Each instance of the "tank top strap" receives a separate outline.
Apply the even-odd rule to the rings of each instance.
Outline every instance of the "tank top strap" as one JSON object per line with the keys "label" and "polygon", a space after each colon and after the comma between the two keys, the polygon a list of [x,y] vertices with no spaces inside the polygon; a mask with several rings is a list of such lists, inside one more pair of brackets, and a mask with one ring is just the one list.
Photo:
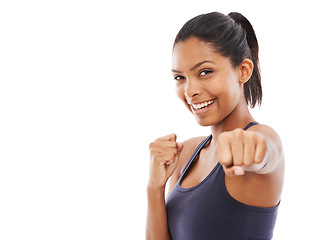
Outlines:
{"label": "tank top strap", "polygon": [[251,122],[242,130],[246,130],[251,127],[255,125],[258,125],[259,123],[255,121]]}
{"label": "tank top strap", "polygon": [[[183,176],[186,171],[196,158],[202,149],[203,148],[209,144],[212,139],[212,134],[211,134],[207,137],[199,144],[198,145],[187,163],[182,172],[179,179],[182,179]],[[255,125],[260,124],[258,122],[254,121],[255,122],[251,122],[242,130],[246,130],[251,127]]]}
{"label": "tank top strap", "polygon": [[180,180],[184,174],[192,163],[196,158],[202,149],[204,147],[211,141],[212,137],[211,133],[209,136],[204,139],[201,143],[199,143],[189,160],[183,170],[180,176]]}

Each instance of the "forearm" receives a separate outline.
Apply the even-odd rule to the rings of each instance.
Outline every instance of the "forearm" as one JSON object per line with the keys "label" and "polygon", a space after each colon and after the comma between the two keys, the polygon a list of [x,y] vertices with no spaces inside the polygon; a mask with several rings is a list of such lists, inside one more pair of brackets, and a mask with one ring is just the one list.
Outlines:
{"label": "forearm", "polygon": [[153,189],[152,187],[148,187],[147,189],[148,201],[147,218],[146,231],[146,240],[171,240],[171,239],[168,228],[167,219],[167,215],[165,201],[165,189]]}

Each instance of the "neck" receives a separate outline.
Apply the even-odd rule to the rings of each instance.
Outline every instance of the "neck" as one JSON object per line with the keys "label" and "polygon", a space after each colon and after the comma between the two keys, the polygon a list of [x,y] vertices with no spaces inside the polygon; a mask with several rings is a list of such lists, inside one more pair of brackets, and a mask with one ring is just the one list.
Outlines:
{"label": "neck", "polygon": [[254,121],[254,120],[249,111],[247,104],[246,103],[244,104],[240,104],[236,107],[232,113],[231,113],[225,118],[220,122],[212,126],[211,127],[211,131],[214,138],[217,139],[218,135],[222,132],[227,131],[231,131],[237,128],[241,128],[242,129],[246,127],[250,122]]}

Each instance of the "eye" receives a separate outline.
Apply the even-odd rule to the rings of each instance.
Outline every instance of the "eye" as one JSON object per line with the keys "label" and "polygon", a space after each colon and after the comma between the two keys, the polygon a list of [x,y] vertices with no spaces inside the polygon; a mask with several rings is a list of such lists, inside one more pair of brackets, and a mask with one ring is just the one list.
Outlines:
{"label": "eye", "polygon": [[186,78],[180,75],[176,75],[175,77],[174,75],[174,79],[178,81],[179,80],[185,79]]}
{"label": "eye", "polygon": [[211,70],[204,70],[200,72],[199,75],[201,76],[205,76],[214,72]]}

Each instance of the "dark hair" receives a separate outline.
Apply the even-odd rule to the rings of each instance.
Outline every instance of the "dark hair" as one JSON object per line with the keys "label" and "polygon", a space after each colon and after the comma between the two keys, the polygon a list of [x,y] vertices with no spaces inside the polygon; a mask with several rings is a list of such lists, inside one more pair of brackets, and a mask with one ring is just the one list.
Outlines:
{"label": "dark hair", "polygon": [[245,58],[252,60],[254,67],[251,78],[244,84],[244,91],[246,102],[253,108],[257,102],[260,106],[262,99],[262,92],[260,71],[258,54],[259,48],[257,39],[253,28],[249,21],[241,14],[236,12],[232,12],[227,15],[217,12],[211,12],[213,13],[203,14],[198,16],[186,22],[185,24],[178,33],[174,42],[174,47],[178,42],[186,40],[191,37],[195,37],[205,42],[211,43],[214,49],[219,53],[226,57],[229,57],[234,67],[235,66],[239,66]]}

